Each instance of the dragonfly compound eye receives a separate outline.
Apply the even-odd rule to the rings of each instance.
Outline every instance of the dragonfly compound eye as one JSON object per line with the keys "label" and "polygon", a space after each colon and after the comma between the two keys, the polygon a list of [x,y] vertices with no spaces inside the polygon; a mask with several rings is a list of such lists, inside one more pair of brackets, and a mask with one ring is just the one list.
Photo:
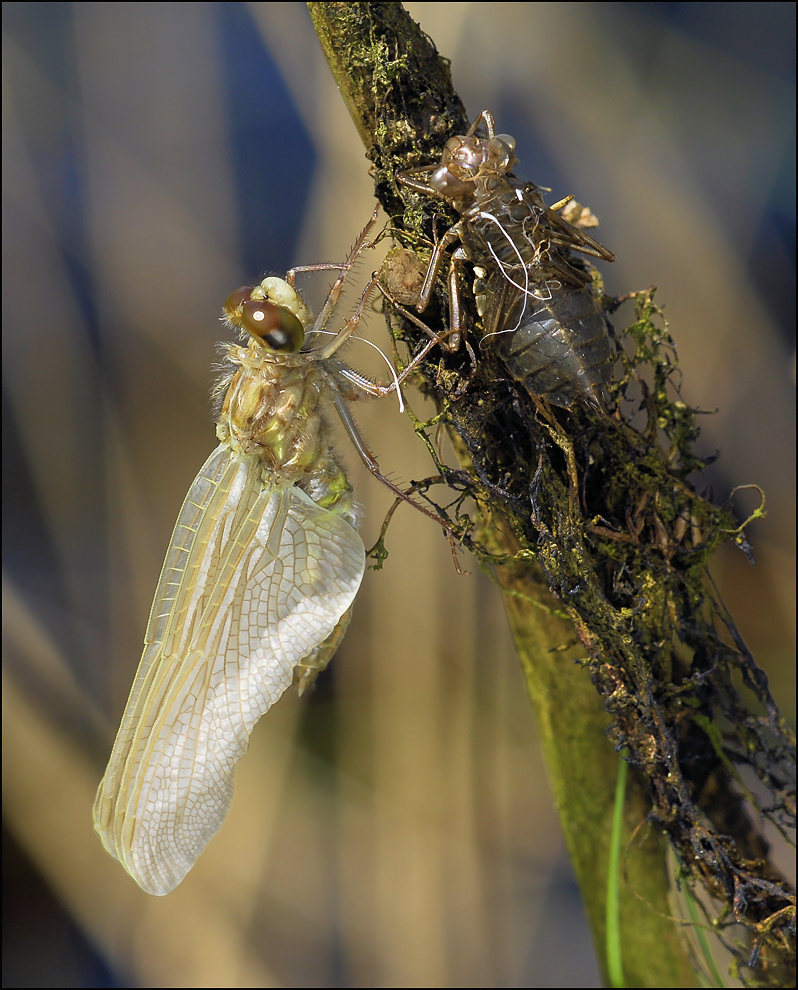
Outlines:
{"label": "dragonfly compound eye", "polygon": [[267,300],[250,300],[241,305],[241,324],[249,334],[259,339],[274,351],[292,353],[298,351],[303,344],[305,336],[304,329],[299,319],[285,307],[275,305]]}
{"label": "dragonfly compound eye", "polygon": [[224,304],[224,311],[226,316],[230,319],[236,316],[242,305],[251,298],[252,286],[243,285],[228,296]]}

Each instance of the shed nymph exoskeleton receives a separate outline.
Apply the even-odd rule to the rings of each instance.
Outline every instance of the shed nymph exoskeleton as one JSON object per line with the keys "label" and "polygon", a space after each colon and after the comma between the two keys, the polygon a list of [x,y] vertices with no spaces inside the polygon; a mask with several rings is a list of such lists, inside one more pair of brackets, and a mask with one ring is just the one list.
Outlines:
{"label": "shed nymph exoskeleton", "polygon": [[[591,292],[592,275],[569,256],[573,251],[613,262],[613,253],[559,213],[572,202],[570,196],[549,208],[537,186],[517,180],[510,172],[517,162],[513,137],[496,133],[493,117],[486,109],[476,118],[466,134],[448,139],[439,163],[398,173],[397,180],[408,189],[444,200],[458,212],[461,218],[436,242],[417,304],[419,313],[427,307],[447,250],[459,242],[450,259],[448,282],[450,326],[442,345],[455,350],[463,334],[462,307],[458,293],[458,270],[465,260],[473,264],[476,307],[484,326],[483,346],[495,336],[495,346],[510,374],[531,393],[567,409],[579,401],[600,410],[605,407],[613,362],[608,322]],[[486,136],[476,135],[481,125]]]}

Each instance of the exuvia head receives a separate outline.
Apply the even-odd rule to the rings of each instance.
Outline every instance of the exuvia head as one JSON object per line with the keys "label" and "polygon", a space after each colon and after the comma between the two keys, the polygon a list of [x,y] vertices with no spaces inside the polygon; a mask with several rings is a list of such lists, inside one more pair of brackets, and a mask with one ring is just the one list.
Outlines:
{"label": "exuvia head", "polygon": [[461,211],[474,201],[476,180],[492,175],[505,175],[517,161],[514,153],[515,141],[510,135],[499,135],[487,138],[480,138],[475,135],[463,135],[450,138],[445,144],[440,165],[430,176],[429,185],[439,195]]}

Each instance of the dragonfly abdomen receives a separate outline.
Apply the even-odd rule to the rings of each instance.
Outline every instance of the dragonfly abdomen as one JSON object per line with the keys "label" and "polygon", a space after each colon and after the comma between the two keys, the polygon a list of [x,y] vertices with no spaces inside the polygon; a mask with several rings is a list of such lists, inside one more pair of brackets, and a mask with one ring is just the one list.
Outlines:
{"label": "dragonfly abdomen", "polygon": [[508,370],[514,379],[523,383],[529,392],[558,405],[570,408],[573,403],[586,399],[596,408],[603,409],[607,397],[606,388],[612,378],[613,359],[607,321],[598,309],[589,289],[574,289],[570,291],[560,290],[545,301],[528,296],[526,310],[517,328],[499,334],[496,346]]}

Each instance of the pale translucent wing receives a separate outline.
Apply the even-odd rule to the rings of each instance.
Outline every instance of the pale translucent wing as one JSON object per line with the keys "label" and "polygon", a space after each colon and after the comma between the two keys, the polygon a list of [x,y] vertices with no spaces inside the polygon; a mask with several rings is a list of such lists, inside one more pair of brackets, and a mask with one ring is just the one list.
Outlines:
{"label": "pale translucent wing", "polygon": [[291,684],[294,667],[330,637],[358,591],[365,565],[363,544],[355,530],[339,513],[320,507],[298,488],[264,485],[260,459],[234,457],[226,447],[219,447],[206,462],[190,489],[176,524],[153,604],[145,640],[145,648],[94,809],[95,827],[106,848],[148,893],[166,894],[180,882],[224,820],[231,800],[235,767],[246,750],[254,724]]}

